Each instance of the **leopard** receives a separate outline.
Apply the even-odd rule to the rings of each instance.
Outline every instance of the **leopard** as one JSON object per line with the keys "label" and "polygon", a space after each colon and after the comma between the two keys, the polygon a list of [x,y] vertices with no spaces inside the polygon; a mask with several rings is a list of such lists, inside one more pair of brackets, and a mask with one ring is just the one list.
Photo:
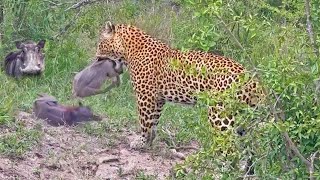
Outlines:
{"label": "leopard", "polygon": [[[134,95],[136,100],[141,132],[139,136],[130,143],[130,147],[134,149],[140,149],[151,145],[156,135],[156,131],[163,108],[166,102],[170,102],[190,105],[194,105],[198,102],[197,93],[206,91],[211,92],[223,92],[231,88],[234,83],[240,83],[242,74],[248,72],[244,66],[231,58],[199,50],[182,51],[171,47],[162,41],[150,35],[141,29],[131,24],[115,24],[108,20],[100,31],[100,34],[96,50],[96,57],[100,60],[107,59],[117,60],[122,59],[126,62],[133,87]],[[250,78],[242,85],[234,97],[241,103],[254,107],[260,104],[265,97],[265,93],[258,79]],[[235,114],[226,110],[224,101],[208,106],[208,120],[213,128],[222,131],[233,128],[235,121]],[[191,66],[198,72],[206,71],[206,73],[187,73],[186,68]],[[175,68],[172,64],[180,64],[180,68]],[[224,73],[214,73],[222,69]]]}

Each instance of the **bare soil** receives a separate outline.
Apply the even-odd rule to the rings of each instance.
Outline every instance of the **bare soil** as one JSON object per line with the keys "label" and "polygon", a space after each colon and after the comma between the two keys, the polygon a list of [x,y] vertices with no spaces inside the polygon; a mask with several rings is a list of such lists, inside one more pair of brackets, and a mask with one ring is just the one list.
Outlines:
{"label": "bare soil", "polygon": [[[100,137],[92,136],[80,131],[75,127],[53,127],[45,123],[45,121],[34,118],[32,114],[20,112],[16,118],[26,124],[27,128],[41,128],[43,136],[38,144],[24,155],[22,159],[16,159],[0,156],[0,179],[62,179],[66,180],[93,179],[135,179],[139,173],[155,176],[156,179],[165,179],[170,176],[171,171],[174,165],[183,161],[183,155],[188,155],[196,151],[193,149],[186,149],[178,150],[178,154],[167,148],[165,144],[158,141],[155,142],[155,147],[142,151],[131,150],[129,146],[130,142],[135,138],[136,134],[125,130],[118,132],[111,132],[107,137]],[[190,146],[197,147],[197,143],[193,142]],[[93,124],[98,122],[89,122]]]}

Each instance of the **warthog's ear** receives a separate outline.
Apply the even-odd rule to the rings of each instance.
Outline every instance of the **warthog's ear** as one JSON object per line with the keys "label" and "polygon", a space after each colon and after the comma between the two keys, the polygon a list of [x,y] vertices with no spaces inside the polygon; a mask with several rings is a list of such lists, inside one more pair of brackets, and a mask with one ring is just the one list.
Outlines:
{"label": "warthog's ear", "polygon": [[16,48],[21,49],[23,48],[23,43],[20,41],[16,41],[15,44],[16,44]]}
{"label": "warthog's ear", "polygon": [[109,21],[108,20],[105,26],[105,29],[107,33],[114,33],[115,31],[115,26]]}
{"label": "warthog's ear", "polygon": [[40,40],[37,45],[39,48],[44,48],[45,44],[46,41],[44,40]]}

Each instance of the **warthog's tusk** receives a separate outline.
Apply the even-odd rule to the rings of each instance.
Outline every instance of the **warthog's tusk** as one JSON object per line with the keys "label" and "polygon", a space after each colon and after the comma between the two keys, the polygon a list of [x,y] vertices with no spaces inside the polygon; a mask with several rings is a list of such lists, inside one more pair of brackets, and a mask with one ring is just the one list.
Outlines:
{"label": "warthog's tusk", "polygon": [[40,71],[41,69],[41,68],[36,66],[32,68],[30,66],[26,66],[28,67],[22,68],[20,66],[20,71],[23,72],[27,72]]}

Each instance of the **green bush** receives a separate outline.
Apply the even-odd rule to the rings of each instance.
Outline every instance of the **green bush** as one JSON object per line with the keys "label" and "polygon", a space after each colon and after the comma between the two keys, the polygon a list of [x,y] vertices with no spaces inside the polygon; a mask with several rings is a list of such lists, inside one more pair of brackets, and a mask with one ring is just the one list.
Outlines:
{"label": "green bush", "polygon": [[[185,0],[181,3],[195,15],[193,21],[202,22],[201,26],[193,27],[193,34],[187,43],[182,46],[188,49],[195,46],[204,50],[217,49],[227,56],[241,62],[250,70],[258,74],[260,79],[268,92],[268,104],[264,108],[251,110],[245,108],[237,119],[236,125],[244,126],[248,132],[245,137],[239,137],[233,133],[224,133],[205,131],[196,131],[198,137],[205,146],[201,152],[194,156],[189,158],[186,163],[177,168],[178,177],[210,177],[220,171],[222,178],[233,178],[243,177],[243,173],[234,164],[228,165],[228,162],[243,158],[249,153],[253,156],[255,171],[255,175],[261,178],[304,179],[309,177],[309,170],[301,160],[286,148],[286,142],[283,138],[283,133],[288,132],[295,145],[304,157],[308,158],[319,149],[319,122],[320,108],[315,99],[316,95],[314,82],[319,76],[319,58],[313,53],[304,24],[304,3],[298,2],[270,1],[223,1],[218,0],[212,1],[199,1]],[[319,159],[314,161],[315,171],[314,176],[320,178]],[[220,149],[232,149],[227,158],[221,158]],[[191,166],[192,173],[184,174],[183,169]],[[211,100],[210,96],[202,98],[203,104]],[[317,18],[313,8],[313,17]],[[278,113],[284,115],[279,119]],[[320,32],[316,27],[316,35]],[[312,8],[318,5],[314,2]],[[226,102],[233,102],[225,98]]]}

